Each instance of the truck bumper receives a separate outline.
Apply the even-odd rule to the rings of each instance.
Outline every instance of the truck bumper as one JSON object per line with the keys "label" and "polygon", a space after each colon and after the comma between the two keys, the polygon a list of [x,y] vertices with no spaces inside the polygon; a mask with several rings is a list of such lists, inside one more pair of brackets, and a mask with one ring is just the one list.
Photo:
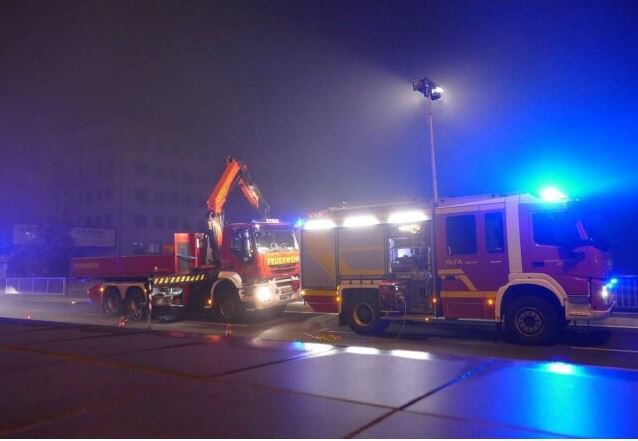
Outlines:
{"label": "truck bumper", "polygon": [[240,293],[241,300],[247,310],[253,311],[265,310],[282,306],[294,301],[300,300],[301,296],[299,288],[293,285],[293,279],[285,279],[283,280],[273,280],[266,283],[250,285],[243,288]]}
{"label": "truck bumper", "polygon": [[604,309],[592,309],[590,305],[573,305],[568,304],[566,310],[566,320],[582,320],[593,321],[602,320],[611,316],[615,301],[613,301]]}

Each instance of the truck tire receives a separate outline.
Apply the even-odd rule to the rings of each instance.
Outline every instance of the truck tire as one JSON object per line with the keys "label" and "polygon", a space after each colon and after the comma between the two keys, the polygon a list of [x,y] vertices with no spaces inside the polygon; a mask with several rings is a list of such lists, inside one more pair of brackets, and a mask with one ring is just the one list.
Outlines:
{"label": "truck tire", "polygon": [[102,307],[105,314],[109,316],[117,316],[121,314],[122,305],[122,301],[121,296],[118,289],[114,287],[108,287],[104,293],[102,303]]}
{"label": "truck tire", "polygon": [[240,300],[238,294],[235,290],[224,290],[215,295],[215,299],[214,302],[215,306],[213,309],[214,313],[214,317],[228,323],[235,323],[240,322],[244,318],[246,311],[244,305]]}
{"label": "truck tire", "polygon": [[561,322],[558,308],[549,301],[541,297],[533,296],[523,296],[513,300],[507,308],[505,312],[505,323],[508,334],[512,337],[515,342],[528,345],[540,345],[553,343],[557,337]]}
{"label": "truck tire", "polygon": [[391,322],[381,319],[380,311],[377,299],[372,296],[358,296],[351,304],[349,311],[349,324],[351,329],[358,334],[369,335],[377,335],[383,332]]}
{"label": "truck tire", "polygon": [[136,320],[140,320],[144,318],[147,314],[148,308],[146,297],[144,293],[138,288],[132,288],[127,294],[126,299],[127,311],[130,317]]}
{"label": "truck tire", "polygon": [[272,318],[280,318],[284,313],[287,306],[288,305],[282,305],[271,308],[268,312],[269,316]]}

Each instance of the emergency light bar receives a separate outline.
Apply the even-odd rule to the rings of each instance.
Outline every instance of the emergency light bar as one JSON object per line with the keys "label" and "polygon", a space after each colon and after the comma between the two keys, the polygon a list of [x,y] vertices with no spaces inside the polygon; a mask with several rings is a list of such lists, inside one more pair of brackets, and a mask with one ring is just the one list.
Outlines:
{"label": "emergency light bar", "polygon": [[427,220],[430,218],[423,212],[419,211],[409,211],[407,212],[399,212],[391,214],[388,219],[388,223],[415,223]]}
{"label": "emergency light bar", "polygon": [[358,216],[354,216],[346,218],[343,223],[343,227],[358,227],[375,225],[379,223],[378,219],[372,215],[360,215]]}
{"label": "emergency light bar", "polygon": [[330,219],[310,219],[305,222],[304,229],[309,230],[317,230],[335,228],[336,224]]}
{"label": "emergency light bar", "polygon": [[265,220],[266,223],[275,224],[281,223],[279,219],[267,218]]}

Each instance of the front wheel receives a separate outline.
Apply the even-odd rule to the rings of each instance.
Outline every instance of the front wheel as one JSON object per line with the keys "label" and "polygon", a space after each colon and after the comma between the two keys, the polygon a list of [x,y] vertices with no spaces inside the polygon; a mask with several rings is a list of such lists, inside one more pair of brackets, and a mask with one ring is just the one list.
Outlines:
{"label": "front wheel", "polygon": [[357,333],[367,335],[376,335],[381,333],[389,325],[389,321],[381,319],[378,303],[375,299],[363,297],[355,300],[349,313],[349,322],[351,329]]}
{"label": "front wheel", "polygon": [[268,312],[271,318],[278,318],[282,317],[286,309],[287,305],[280,305],[270,309]]}
{"label": "front wheel", "polygon": [[239,322],[244,318],[246,311],[236,292],[222,292],[217,296],[217,300],[215,302],[214,315],[223,321],[229,323],[234,323]]}
{"label": "front wheel", "polygon": [[560,317],[558,308],[547,300],[541,297],[527,296],[523,296],[512,301],[505,312],[505,322],[508,333],[516,342],[531,345],[539,345],[551,343],[556,339],[560,326]]}

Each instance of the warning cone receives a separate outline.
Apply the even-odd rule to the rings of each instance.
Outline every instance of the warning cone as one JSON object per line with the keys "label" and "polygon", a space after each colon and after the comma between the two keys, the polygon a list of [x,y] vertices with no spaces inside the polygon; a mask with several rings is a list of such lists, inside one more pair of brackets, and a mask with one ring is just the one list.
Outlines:
{"label": "warning cone", "polygon": [[227,336],[227,337],[232,335],[232,327],[231,323],[227,323],[226,328],[225,336]]}
{"label": "warning cone", "polygon": [[119,320],[118,326],[119,328],[123,328],[125,326],[126,320],[124,316],[121,316]]}

